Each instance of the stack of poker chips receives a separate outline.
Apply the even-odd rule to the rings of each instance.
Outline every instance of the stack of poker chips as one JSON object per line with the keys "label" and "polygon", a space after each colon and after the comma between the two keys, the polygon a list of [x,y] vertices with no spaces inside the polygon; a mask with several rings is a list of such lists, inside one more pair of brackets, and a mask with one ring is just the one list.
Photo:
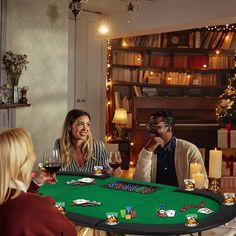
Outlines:
{"label": "stack of poker chips", "polygon": [[129,220],[136,217],[136,210],[132,210],[132,207],[131,206],[127,206],[127,207],[124,208],[126,209],[121,209],[120,211],[121,217],[127,219],[125,220]]}

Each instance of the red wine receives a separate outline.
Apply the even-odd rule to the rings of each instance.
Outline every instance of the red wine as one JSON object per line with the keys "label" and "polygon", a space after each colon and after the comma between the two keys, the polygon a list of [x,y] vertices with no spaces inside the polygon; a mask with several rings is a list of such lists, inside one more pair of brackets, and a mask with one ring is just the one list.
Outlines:
{"label": "red wine", "polygon": [[121,163],[117,162],[111,162],[108,164],[112,167],[110,168],[117,169],[119,166],[120,168]]}
{"label": "red wine", "polygon": [[61,168],[61,164],[59,163],[46,163],[48,164],[44,164],[44,167],[47,171],[52,172],[56,172]]}

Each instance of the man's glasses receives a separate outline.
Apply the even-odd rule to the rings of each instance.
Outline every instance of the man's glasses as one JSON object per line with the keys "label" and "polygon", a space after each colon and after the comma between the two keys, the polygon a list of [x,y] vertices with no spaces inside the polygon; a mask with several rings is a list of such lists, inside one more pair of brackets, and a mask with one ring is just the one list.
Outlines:
{"label": "man's glasses", "polygon": [[157,124],[158,123],[149,123],[147,124],[146,125],[147,129],[161,129],[162,127],[166,127],[165,126]]}

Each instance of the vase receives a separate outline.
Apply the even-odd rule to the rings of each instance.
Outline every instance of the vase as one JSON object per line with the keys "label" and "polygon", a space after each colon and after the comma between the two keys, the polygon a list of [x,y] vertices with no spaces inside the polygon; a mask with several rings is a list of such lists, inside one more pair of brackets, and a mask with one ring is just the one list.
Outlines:
{"label": "vase", "polygon": [[10,91],[9,98],[9,103],[18,103],[19,101],[19,97],[18,86],[16,85],[12,87]]}

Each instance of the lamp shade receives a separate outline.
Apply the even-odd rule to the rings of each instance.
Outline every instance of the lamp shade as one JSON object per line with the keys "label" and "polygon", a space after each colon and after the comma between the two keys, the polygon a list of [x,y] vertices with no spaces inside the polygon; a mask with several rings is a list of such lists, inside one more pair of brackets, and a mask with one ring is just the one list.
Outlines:
{"label": "lamp shade", "polygon": [[127,122],[127,110],[122,108],[117,108],[119,109],[115,109],[115,113],[113,118],[112,123],[119,124],[126,124]]}

